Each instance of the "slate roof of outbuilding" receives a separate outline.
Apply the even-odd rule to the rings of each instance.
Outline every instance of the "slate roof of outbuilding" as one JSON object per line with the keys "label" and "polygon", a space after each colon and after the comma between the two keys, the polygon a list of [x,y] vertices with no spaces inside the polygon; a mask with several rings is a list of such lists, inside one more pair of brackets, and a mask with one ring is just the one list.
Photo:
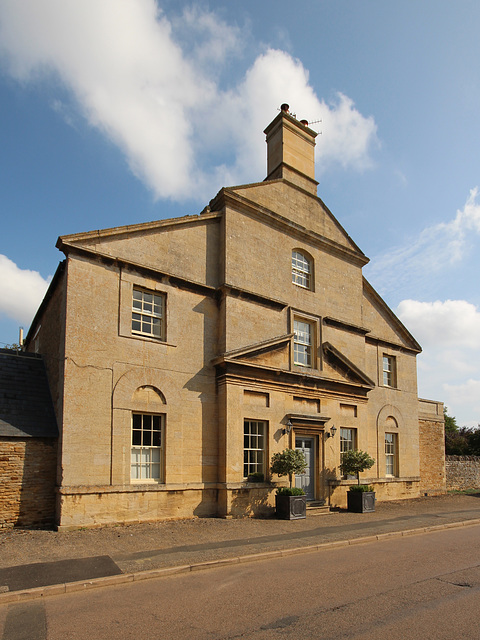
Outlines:
{"label": "slate roof of outbuilding", "polygon": [[0,349],[0,436],[24,438],[29,437],[58,437],[58,431],[44,363],[42,357],[36,354]]}

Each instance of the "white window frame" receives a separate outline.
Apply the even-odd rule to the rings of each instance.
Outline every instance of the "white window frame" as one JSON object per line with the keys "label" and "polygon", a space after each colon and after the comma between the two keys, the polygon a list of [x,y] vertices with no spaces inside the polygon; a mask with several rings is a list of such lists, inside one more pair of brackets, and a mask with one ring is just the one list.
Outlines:
{"label": "white window frame", "polygon": [[340,455],[350,450],[357,450],[357,429],[348,427],[340,427]]}
{"label": "white window frame", "polygon": [[148,290],[134,286],[132,292],[132,334],[146,336],[164,341],[165,339],[165,320],[166,298],[165,294]]}
{"label": "white window frame", "polygon": [[304,253],[296,249],[292,250],[292,283],[300,287],[310,290],[312,290],[312,267],[313,261]]}
{"label": "white window frame", "polygon": [[[353,450],[357,450],[357,429],[349,427],[340,427],[340,462],[342,462],[343,455],[346,451]],[[356,479],[356,475],[351,474],[343,476],[347,479]]]}
{"label": "white window frame", "polygon": [[382,359],[382,374],[383,386],[391,387],[392,388],[396,388],[396,357],[387,354],[383,354]]}
{"label": "white window frame", "polygon": [[[294,336],[293,341],[293,364],[299,366],[310,368],[314,368],[315,338],[315,323],[305,318],[294,316],[293,321]],[[309,327],[307,332],[304,327]]]}
{"label": "white window frame", "polygon": [[244,419],[244,454],[243,477],[246,478],[253,473],[261,473],[265,475],[266,471],[265,467],[266,451],[267,421],[248,419]]}
{"label": "white window frame", "polygon": [[164,476],[163,469],[163,458],[165,414],[153,414],[138,412],[132,412],[130,478],[132,483],[143,483],[162,482]]}
{"label": "white window frame", "polygon": [[396,433],[386,432],[385,435],[385,473],[386,477],[396,477],[398,474],[398,438]]}

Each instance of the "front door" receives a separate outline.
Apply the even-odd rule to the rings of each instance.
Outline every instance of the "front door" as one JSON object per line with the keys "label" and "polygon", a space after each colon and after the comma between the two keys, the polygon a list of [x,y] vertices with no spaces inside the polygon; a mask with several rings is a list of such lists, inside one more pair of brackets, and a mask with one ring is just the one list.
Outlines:
{"label": "front door", "polygon": [[297,436],[295,439],[295,448],[303,453],[307,462],[307,466],[304,473],[295,475],[295,486],[303,489],[306,495],[307,500],[315,500],[315,484],[314,480],[315,466],[314,443],[314,437],[307,437]]}

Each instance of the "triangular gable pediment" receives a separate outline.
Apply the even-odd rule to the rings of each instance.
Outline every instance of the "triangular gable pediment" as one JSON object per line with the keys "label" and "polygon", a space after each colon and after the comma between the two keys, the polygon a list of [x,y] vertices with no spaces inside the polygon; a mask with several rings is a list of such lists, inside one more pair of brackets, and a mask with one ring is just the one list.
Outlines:
{"label": "triangular gable pediment", "polygon": [[222,362],[226,362],[249,363],[270,368],[283,369],[287,369],[289,362],[289,350],[293,333],[281,336],[227,352],[213,361],[213,365]]}
{"label": "triangular gable pediment", "polygon": [[364,372],[329,342],[326,342],[322,344],[324,356],[324,361],[326,368],[330,368],[334,372],[341,378],[349,382],[357,384],[365,385],[372,388],[375,387],[375,383]]}
{"label": "triangular gable pediment", "polygon": [[278,179],[255,184],[232,187],[225,190],[249,201],[295,226],[301,231],[312,236],[312,240],[323,239],[332,244],[332,247],[342,248],[366,264],[368,259],[352,239],[321,199],[305,191],[283,179]]}
{"label": "triangular gable pediment", "polygon": [[422,350],[419,344],[408,330],[366,279],[364,277],[363,282],[363,324],[369,328],[370,332],[368,338],[391,343],[411,350],[418,353]]}
{"label": "triangular gable pediment", "polygon": [[210,252],[219,245],[220,239],[219,220],[222,214],[209,212],[205,214],[113,228],[63,236],[58,239],[56,246],[66,254],[80,252],[103,258],[109,258],[140,266],[166,274],[185,278],[189,280],[214,287],[218,286],[218,271],[216,262],[208,258]]}

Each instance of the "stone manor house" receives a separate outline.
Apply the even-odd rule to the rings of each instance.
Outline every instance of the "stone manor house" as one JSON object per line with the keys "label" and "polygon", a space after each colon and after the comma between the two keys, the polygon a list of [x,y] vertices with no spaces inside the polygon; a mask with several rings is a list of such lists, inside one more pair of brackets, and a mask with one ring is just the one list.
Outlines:
{"label": "stone manor house", "polygon": [[275,486],[286,482],[269,474],[271,455],[288,447],[304,450],[309,468],[294,483],[304,488],[311,503],[345,507],[347,489],[355,480],[342,477],[338,469],[342,452],[355,447],[366,451],[377,461],[361,480],[374,485],[379,501],[444,492],[443,405],[417,397],[416,357],[421,347],[361,273],[368,260],[318,196],[314,170],[315,132],[283,107],[266,129],[267,177],[263,182],[221,189],[201,214],[60,237],[56,246],[65,254],[26,338],[26,352],[43,356],[58,429],[55,463],[55,523],[60,529],[109,523],[201,516],[270,515],[273,510]]}

